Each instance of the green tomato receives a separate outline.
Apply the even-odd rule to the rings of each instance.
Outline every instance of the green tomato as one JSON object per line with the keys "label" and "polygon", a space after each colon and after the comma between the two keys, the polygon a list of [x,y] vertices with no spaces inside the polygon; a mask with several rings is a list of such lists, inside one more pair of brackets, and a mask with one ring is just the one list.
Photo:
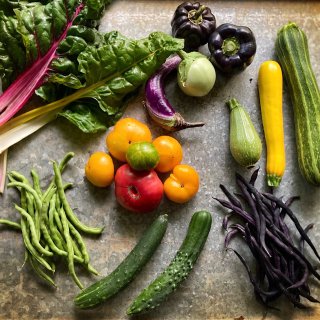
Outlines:
{"label": "green tomato", "polygon": [[128,163],[133,169],[138,170],[150,170],[156,167],[159,161],[159,155],[156,149],[152,143],[148,142],[135,142],[130,145],[128,149],[126,154],[126,158]]}

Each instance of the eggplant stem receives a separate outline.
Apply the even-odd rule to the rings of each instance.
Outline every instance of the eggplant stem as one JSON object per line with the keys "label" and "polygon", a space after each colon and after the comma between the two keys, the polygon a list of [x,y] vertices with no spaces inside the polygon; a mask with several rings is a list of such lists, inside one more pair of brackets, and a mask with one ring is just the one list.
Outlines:
{"label": "eggplant stem", "polygon": [[189,128],[200,127],[204,126],[206,124],[203,122],[186,122],[180,113],[176,112],[174,116],[174,125],[172,129],[175,131],[177,131]]}

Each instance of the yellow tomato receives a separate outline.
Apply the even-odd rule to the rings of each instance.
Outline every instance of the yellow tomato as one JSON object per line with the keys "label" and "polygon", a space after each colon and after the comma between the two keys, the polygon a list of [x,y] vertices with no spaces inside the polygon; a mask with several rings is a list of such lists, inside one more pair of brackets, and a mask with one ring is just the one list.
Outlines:
{"label": "yellow tomato", "polygon": [[178,203],[184,203],[190,200],[198,192],[199,188],[199,176],[196,170],[192,167],[188,165],[181,164],[174,167],[173,171],[164,183],[164,191],[166,196],[172,201]]}
{"label": "yellow tomato", "polygon": [[154,140],[153,143],[158,152],[160,159],[158,164],[155,170],[162,172],[169,172],[177,165],[182,161],[183,156],[183,152],[182,147],[177,140],[170,136],[160,136]]}
{"label": "yellow tomato", "polygon": [[147,125],[135,119],[131,118],[123,118],[116,123],[113,130],[107,135],[106,141],[107,147],[112,156],[121,161],[126,162],[126,153],[131,143],[143,141],[148,142],[152,142],[152,136],[150,130]]}
{"label": "yellow tomato", "polygon": [[111,156],[103,152],[98,151],[92,154],[88,160],[85,167],[85,174],[88,180],[94,185],[100,187],[104,187],[109,186],[112,182],[114,178],[114,165]]}

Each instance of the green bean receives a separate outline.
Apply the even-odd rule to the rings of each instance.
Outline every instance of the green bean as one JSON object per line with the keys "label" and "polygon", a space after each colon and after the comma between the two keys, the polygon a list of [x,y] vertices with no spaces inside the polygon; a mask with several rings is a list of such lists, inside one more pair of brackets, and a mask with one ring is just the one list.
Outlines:
{"label": "green bean", "polygon": [[33,246],[30,240],[28,230],[26,223],[26,221],[24,217],[22,217],[21,222],[21,228],[24,242],[26,247],[32,256],[41,264],[47,269],[51,271],[53,271],[52,267],[51,267],[45,259],[40,256]]}
{"label": "green bean", "polygon": [[64,251],[59,249],[55,244],[50,235],[46,226],[46,224],[49,224],[49,220],[47,214],[51,200],[56,191],[55,187],[50,190],[47,195],[43,200],[41,211],[41,230],[45,240],[51,250],[57,254],[63,256],[67,256],[67,253]]}
{"label": "green bean", "polygon": [[[21,195],[21,200],[20,198],[21,205],[26,211],[27,209],[26,198],[26,194],[25,190],[20,188],[21,187],[16,187],[20,193]],[[12,174],[11,175],[11,172],[7,174],[9,182],[20,182],[20,178],[19,180],[16,180]],[[21,175],[23,180],[26,181],[27,179],[23,176]]]}
{"label": "green bean", "polygon": [[42,221],[41,226],[42,233],[47,244],[50,249],[55,253],[61,256],[67,256],[67,252],[58,248],[55,244],[50,235],[46,226],[44,222],[43,223]]}
{"label": "green bean", "polygon": [[0,224],[2,224],[18,230],[21,230],[21,225],[18,223],[5,219],[0,219]]}
{"label": "green bean", "polygon": [[68,218],[73,224],[76,228],[86,233],[91,234],[101,234],[103,230],[103,228],[97,228],[89,227],[81,223],[77,217],[73,212],[66,198],[63,188],[61,174],[58,167],[56,162],[53,161],[53,166],[55,174],[55,180],[59,197],[64,208],[66,214]]}
{"label": "green bean", "polygon": [[35,225],[31,216],[22,208],[17,205],[15,205],[16,210],[24,217],[25,217],[28,223],[31,235],[31,239],[33,244],[38,251],[44,255],[48,256],[52,256],[54,254],[41,246],[37,237],[35,226]]}
{"label": "green bean", "polygon": [[53,196],[50,201],[48,217],[48,221],[49,229],[52,239],[56,245],[59,249],[63,250],[65,249],[65,245],[62,237],[59,231],[58,231],[54,222],[54,213],[56,209],[55,206],[56,199],[56,195],[53,195]]}
{"label": "green bean", "polygon": [[23,182],[11,182],[6,186],[9,187],[20,187],[30,193],[34,198],[36,205],[36,209],[34,218],[35,222],[35,228],[37,236],[37,239],[40,240],[40,222],[41,218],[40,215],[42,204],[41,200],[36,191],[30,186],[27,183]]}
{"label": "green bean", "polygon": [[36,261],[35,258],[30,255],[29,258],[30,263],[35,272],[39,275],[38,276],[47,282],[51,285],[55,287],[56,287],[56,285],[53,279],[40,268],[40,266],[38,266]]}
{"label": "green bean", "polygon": [[[62,235],[63,233],[63,229],[60,217],[57,208],[54,212],[54,219],[59,230]],[[59,210],[60,212],[60,209]]]}
{"label": "green bean", "polygon": [[82,258],[83,256],[84,264],[89,264],[89,255],[86,248],[85,243],[84,243],[80,234],[72,224],[72,223],[68,221],[69,227],[69,229],[71,233],[74,237],[79,246],[81,254]]}
{"label": "green bean", "polygon": [[81,263],[85,262],[84,261],[83,257],[81,253],[80,249],[79,249],[77,244],[73,238],[71,238],[72,242],[72,244],[74,251],[74,255],[79,258],[81,259]]}
{"label": "green bean", "polygon": [[[50,202],[49,217],[49,228],[51,232],[52,239],[56,242],[57,247],[58,247],[62,250],[66,249],[66,245],[59,231],[54,224],[54,220],[55,206],[55,196],[57,195],[54,195]],[[84,263],[84,259],[82,258],[81,253],[79,249],[73,239],[70,240],[72,240],[72,244],[74,251],[74,260],[75,262],[83,264]],[[92,266],[88,265],[89,266],[85,266],[91,273],[98,274],[97,272]],[[59,219],[59,220],[61,224],[60,217]]]}
{"label": "green bean", "polygon": [[74,156],[75,155],[74,152],[68,152],[61,161],[59,165],[59,168],[60,172],[63,172],[67,164]]}
{"label": "green bean", "polygon": [[30,193],[26,192],[26,196],[27,208],[25,210],[30,214],[33,219],[35,218],[35,213],[34,202],[35,202],[33,197]]}
{"label": "green bean", "polygon": [[[61,174],[63,172],[68,162],[74,157],[74,153],[72,152],[68,152],[61,161],[58,168]],[[54,185],[55,183],[55,179],[54,177],[49,185],[49,186],[44,195],[45,196],[50,190]]]}
{"label": "green bean", "polygon": [[28,179],[23,175],[16,171],[9,171],[11,172],[7,175],[12,177],[10,178],[13,179],[18,182],[23,182],[31,186],[31,185]]}
{"label": "green bean", "polygon": [[80,289],[84,289],[82,284],[78,278],[75,272],[74,265],[74,252],[71,240],[67,218],[65,213],[64,210],[60,210],[59,214],[60,214],[62,224],[64,233],[64,237],[66,241],[67,246],[68,260],[68,267],[69,271],[75,282],[78,286]]}
{"label": "green bean", "polygon": [[33,168],[30,173],[31,173],[32,178],[33,182],[33,187],[39,196],[40,198],[42,195],[42,191],[40,185],[40,181],[39,176],[35,170]]}
{"label": "green bean", "polygon": [[[21,195],[21,207],[24,209],[34,218],[34,201],[32,195],[27,192],[26,191],[26,190],[20,187],[15,187],[20,191]],[[12,171],[8,175],[9,181],[12,182],[23,182],[29,185],[31,185],[30,184],[27,178],[18,172]],[[15,176],[16,178],[13,177]]]}
{"label": "green bean", "polygon": [[50,203],[51,200],[56,192],[56,188],[54,187],[50,190],[51,191],[47,193],[46,197],[42,200],[41,213],[40,212],[41,219],[44,223],[48,223],[48,215],[47,215]]}

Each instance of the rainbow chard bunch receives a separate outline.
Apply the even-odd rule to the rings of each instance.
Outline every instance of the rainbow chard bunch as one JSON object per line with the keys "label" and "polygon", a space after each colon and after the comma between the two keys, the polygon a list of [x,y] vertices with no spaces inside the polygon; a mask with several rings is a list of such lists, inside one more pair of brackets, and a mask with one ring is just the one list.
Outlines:
{"label": "rainbow chard bunch", "polygon": [[[94,27],[104,11],[105,6],[111,0],[93,0],[85,2],[81,0],[52,0],[45,4],[28,2],[10,2],[6,0],[0,0],[1,7],[0,14],[0,54],[3,58],[0,62],[0,75],[4,91],[0,98],[0,153],[60,115],[65,117],[85,132],[93,133],[105,129],[121,116],[123,107],[129,96],[139,88],[164,62],[166,58],[183,47],[183,41],[159,32],[152,33],[146,39],[132,40],[114,31],[104,34],[98,32]],[[35,93],[49,103],[13,118],[12,118],[27,102]]]}
{"label": "rainbow chard bunch", "polygon": [[[75,63],[64,55],[77,55],[87,46],[97,41],[95,29],[86,26],[101,17],[105,6],[110,0],[99,0],[89,1],[85,4],[83,0],[73,1],[54,0],[44,4],[37,2],[11,2],[2,0],[0,15],[0,53],[2,57],[0,64],[0,75],[4,91],[0,98],[0,126],[12,118],[25,104],[39,87],[45,82],[64,82],[63,77],[75,68]],[[46,96],[41,89],[41,96]],[[53,81],[52,76],[58,77]]]}

